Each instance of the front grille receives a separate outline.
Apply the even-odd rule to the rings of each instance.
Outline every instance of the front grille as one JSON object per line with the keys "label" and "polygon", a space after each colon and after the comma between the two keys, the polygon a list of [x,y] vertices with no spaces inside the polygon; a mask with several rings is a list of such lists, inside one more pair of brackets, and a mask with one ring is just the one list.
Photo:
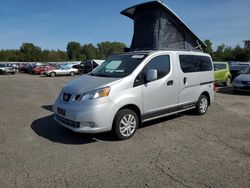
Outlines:
{"label": "front grille", "polygon": [[244,86],[239,89],[250,90],[250,86]]}
{"label": "front grille", "polygon": [[250,81],[241,81],[242,84],[246,85],[250,85]]}
{"label": "front grille", "polygon": [[79,128],[80,126],[80,122],[76,122],[62,117],[58,115],[55,115],[57,119],[57,120],[70,127],[75,128]]}

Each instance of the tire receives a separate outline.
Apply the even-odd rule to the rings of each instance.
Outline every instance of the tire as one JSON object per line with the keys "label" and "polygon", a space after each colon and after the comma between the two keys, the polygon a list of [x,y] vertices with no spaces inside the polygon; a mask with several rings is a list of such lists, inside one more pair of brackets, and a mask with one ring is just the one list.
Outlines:
{"label": "tire", "polygon": [[202,94],[199,98],[198,102],[197,103],[196,111],[198,115],[202,115],[206,114],[206,113],[208,109],[208,105],[209,103],[208,98],[207,96]]}
{"label": "tire", "polygon": [[232,81],[231,77],[228,76],[224,84],[226,86],[230,86]]}
{"label": "tire", "polygon": [[75,72],[71,71],[73,72],[70,72],[70,76],[75,76]]}
{"label": "tire", "polygon": [[117,139],[122,140],[128,139],[132,137],[136,131],[137,127],[138,129],[139,119],[136,113],[133,111],[129,109],[123,109],[119,111],[118,111],[115,117],[113,124],[113,132],[117,138]]}
{"label": "tire", "polygon": [[55,77],[56,75],[56,73],[55,72],[51,72],[50,75],[51,77]]}

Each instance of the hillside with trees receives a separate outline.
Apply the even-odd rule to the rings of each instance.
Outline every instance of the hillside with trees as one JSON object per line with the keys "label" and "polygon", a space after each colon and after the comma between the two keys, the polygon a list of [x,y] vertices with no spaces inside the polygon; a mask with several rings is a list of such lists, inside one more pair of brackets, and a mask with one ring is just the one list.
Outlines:
{"label": "hillside with trees", "polygon": [[18,50],[0,50],[0,61],[4,61],[9,62],[7,61],[22,62],[45,62],[76,61],[80,61],[90,59],[106,59],[110,55],[114,54],[121,53],[126,46],[124,43],[118,42],[111,42],[107,41],[98,43],[96,46],[92,44],[85,44],[81,45],[79,42],[70,41],[66,47],[67,51],[55,50],[43,50],[39,47],[31,43],[23,43]]}
{"label": "hillside with trees", "polygon": [[231,46],[227,46],[224,44],[219,45],[216,50],[217,51],[213,51],[212,47],[212,43],[210,40],[206,40],[204,41],[207,46],[207,48],[203,49],[204,52],[209,53],[214,61],[239,61],[243,62],[250,61],[250,48],[245,47],[243,48],[238,45],[236,47],[232,48]]}
{"label": "hillside with trees", "polygon": [[[72,41],[67,44],[66,51],[58,50],[43,50],[39,47],[31,43],[23,43],[19,49],[13,50],[0,50],[0,61],[9,61],[32,62],[45,62],[76,61],[80,61],[90,59],[105,59],[109,56],[113,54],[121,53],[126,46],[123,42],[111,42],[109,41],[97,43],[97,46],[91,43],[87,44],[81,44],[78,42]],[[212,43],[209,39],[204,41],[207,46],[203,51],[210,54],[214,61],[240,61],[244,62],[246,61],[250,61],[250,48],[246,45],[242,47],[238,45],[235,47],[227,46],[224,44],[219,45],[215,51],[212,47]]]}

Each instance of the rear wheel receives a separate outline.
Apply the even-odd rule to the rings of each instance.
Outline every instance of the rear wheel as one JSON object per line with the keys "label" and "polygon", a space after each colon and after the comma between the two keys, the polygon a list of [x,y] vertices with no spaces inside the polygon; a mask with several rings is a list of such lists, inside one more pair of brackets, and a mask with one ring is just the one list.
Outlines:
{"label": "rear wheel", "polygon": [[207,112],[208,108],[208,104],[209,104],[208,98],[207,96],[202,94],[199,98],[196,109],[198,115],[203,115]]}
{"label": "rear wheel", "polygon": [[113,125],[113,131],[116,137],[120,140],[124,140],[129,138],[133,136],[138,126],[139,120],[137,114],[133,111],[129,109],[123,109],[119,111],[118,111],[115,117]]}
{"label": "rear wheel", "polygon": [[230,86],[231,84],[231,77],[227,77],[226,81],[225,82],[225,86]]}
{"label": "rear wheel", "polygon": [[51,77],[55,77],[56,75],[56,73],[55,72],[51,72],[50,75]]}
{"label": "rear wheel", "polygon": [[74,76],[75,74],[75,72],[70,72],[70,76]]}

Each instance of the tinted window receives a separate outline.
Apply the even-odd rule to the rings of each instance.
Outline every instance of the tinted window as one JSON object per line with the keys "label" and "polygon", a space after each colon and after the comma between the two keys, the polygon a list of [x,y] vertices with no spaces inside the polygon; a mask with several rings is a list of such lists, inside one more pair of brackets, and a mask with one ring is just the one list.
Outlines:
{"label": "tinted window", "polygon": [[226,64],[214,64],[214,68],[218,70],[226,69]]}
{"label": "tinted window", "polygon": [[93,66],[96,67],[98,66],[98,64],[94,62],[93,61]]}
{"label": "tinted window", "polygon": [[179,57],[181,68],[184,73],[196,72],[211,71],[212,69],[212,63],[209,57],[204,56],[186,55],[180,55]]}
{"label": "tinted window", "polygon": [[85,64],[85,66],[92,66],[91,61],[86,61]]}
{"label": "tinted window", "polygon": [[242,65],[239,65],[231,67],[231,70],[238,70],[244,72],[246,72],[248,70],[249,66]]}
{"label": "tinted window", "polygon": [[169,73],[170,69],[170,57],[167,55],[161,55],[163,56],[158,56],[149,61],[145,68],[144,71],[145,69],[145,74],[146,74],[148,70],[152,69],[156,69],[158,74],[158,79],[162,78],[163,77]]}

